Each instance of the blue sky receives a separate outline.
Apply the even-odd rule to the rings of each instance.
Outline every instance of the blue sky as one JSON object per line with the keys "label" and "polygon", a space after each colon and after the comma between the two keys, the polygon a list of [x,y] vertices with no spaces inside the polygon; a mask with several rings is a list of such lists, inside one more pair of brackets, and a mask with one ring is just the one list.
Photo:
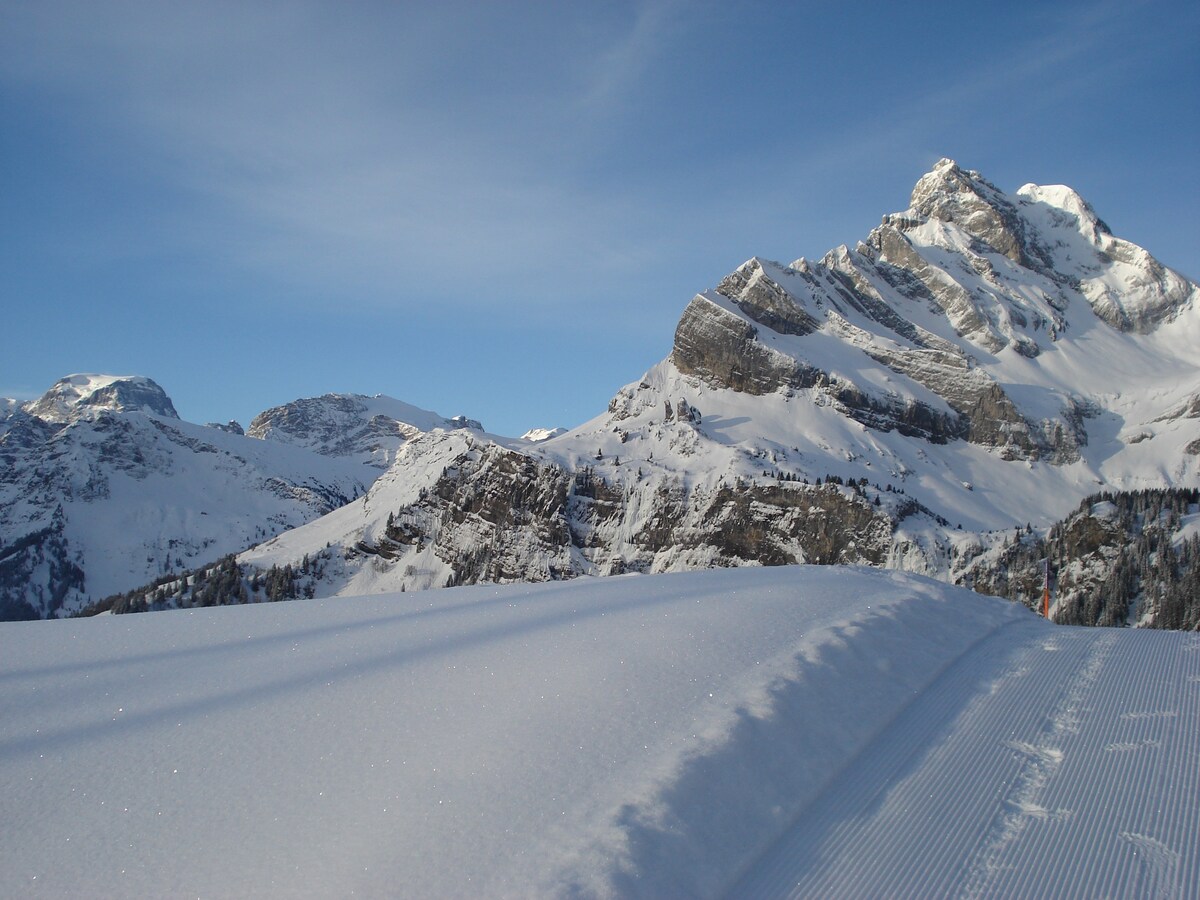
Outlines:
{"label": "blue sky", "polygon": [[446,415],[469,414],[500,434],[581,422],[603,410],[611,395],[669,352],[676,320],[689,299],[754,254],[787,261],[861,239],[887,213],[905,208],[914,181],[945,155],[1010,191],[1027,182],[1071,184],[1117,232],[1193,278],[1199,277],[1200,5],[1193,2],[923,3],[606,2],[596,3],[73,2],[0,0],[0,396],[35,397],[62,375],[82,371],[148,375],[163,385],[189,421],[247,420],[269,406],[330,391],[385,393]]}

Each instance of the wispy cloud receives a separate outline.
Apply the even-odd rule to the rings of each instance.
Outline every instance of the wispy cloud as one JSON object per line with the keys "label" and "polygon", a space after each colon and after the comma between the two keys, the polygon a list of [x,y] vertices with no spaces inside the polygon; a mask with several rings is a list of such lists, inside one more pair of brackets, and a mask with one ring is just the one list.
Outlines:
{"label": "wispy cloud", "polygon": [[[161,241],[208,242],[208,252],[229,255],[234,263],[384,302],[428,302],[430,290],[452,303],[484,302],[498,279],[521,286],[532,302],[552,303],[555,290],[546,272],[570,266],[617,267],[644,261],[648,236],[621,224],[639,218],[620,198],[572,177],[573,158],[590,140],[573,107],[580,93],[591,107],[613,107],[631,92],[670,26],[675,4],[658,2],[639,7],[608,45],[587,47],[590,58],[567,60],[537,44],[544,36],[526,33],[533,13],[488,21],[493,43],[475,48],[456,14],[410,11],[342,30],[329,7],[318,4],[230,5],[215,17],[190,4],[79,4],[64,15],[27,8],[10,44],[36,35],[38,50],[18,52],[3,65],[9,74],[85,105],[145,163],[146,175],[181,192],[187,203],[159,213]],[[524,68],[504,74],[506,41]],[[570,81],[581,65],[589,74],[582,85]]]}
{"label": "wispy cloud", "polygon": [[[145,179],[170,190],[177,202],[156,208],[152,240],[199,250],[220,263],[300,286],[311,296],[353,295],[363,303],[487,305],[502,284],[509,303],[542,312],[558,309],[570,272],[587,272],[569,290],[586,299],[590,285],[637,277],[689,233],[754,238],[807,216],[804,193],[860,176],[854,168],[925,165],[956,141],[1013,128],[1013,112],[1062,104],[1129,66],[1141,43],[1119,40],[1122,24],[1146,7],[1109,3],[1072,5],[1069,16],[1040,12],[1035,26],[989,55],[945,44],[946,71],[927,80],[905,78],[895,100],[799,84],[791,89],[777,71],[762,75],[763,88],[788,105],[733,124],[717,137],[738,149],[706,160],[696,153],[648,172],[632,168],[621,149],[642,139],[633,115],[647,93],[695,101],[684,89],[669,94],[682,47],[697,28],[729,29],[728,53],[752,57],[779,14],[770,5],[738,7],[656,0],[586,10],[564,6],[388,5],[348,8],[333,4],[31,3],[6,10],[1,71],[59,102],[90,110],[95,134],[136,159]],[[853,83],[852,66],[814,41],[835,42],[845,36],[795,31],[795,54],[819,54],[843,85]],[[727,96],[691,111],[719,126]],[[893,57],[868,64],[905,76],[903,47]]]}
{"label": "wispy cloud", "polygon": [[586,87],[580,99],[583,106],[590,110],[601,110],[626,102],[642,80],[648,67],[662,52],[672,33],[680,28],[685,7],[681,0],[651,0],[637,6],[633,11],[631,21],[613,42],[587,61],[587,76]]}

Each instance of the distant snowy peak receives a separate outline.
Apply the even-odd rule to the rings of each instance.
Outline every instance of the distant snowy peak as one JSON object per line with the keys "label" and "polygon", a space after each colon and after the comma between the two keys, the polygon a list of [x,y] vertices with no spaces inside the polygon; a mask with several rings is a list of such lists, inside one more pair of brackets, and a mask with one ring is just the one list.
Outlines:
{"label": "distant snowy peak", "polygon": [[540,428],[535,428],[531,429],[522,435],[520,439],[534,443],[538,443],[552,439],[566,433],[567,429],[559,427],[554,429]]}
{"label": "distant snowy peak", "polygon": [[59,380],[40,399],[24,405],[24,411],[47,422],[65,423],[97,410],[120,412],[144,412],[171,419],[179,418],[171,400],[162,388],[151,379],[141,376],[118,376],[98,374],[74,374]]}
{"label": "distant snowy peak", "polygon": [[456,415],[447,420],[448,426],[453,429],[463,429],[484,432],[484,427],[480,421],[461,415]]}
{"label": "distant snowy peak", "polygon": [[329,512],[364,492],[377,473],[348,460],[323,457],[303,449],[247,438],[230,426],[211,429],[180,420],[162,390],[149,379],[74,375],[57,383],[44,397],[19,409],[6,403],[0,425],[0,619],[59,616],[75,612],[93,600],[143,584],[166,573],[203,564]]}
{"label": "distant snowy peak", "polygon": [[247,433],[252,437],[303,447],[326,456],[352,458],[379,469],[386,469],[392,464],[399,448],[420,434],[436,429],[472,429],[482,431],[482,426],[478,421],[460,416],[448,418],[389,397],[331,393],[314,398],[301,399],[264,411],[253,419]]}

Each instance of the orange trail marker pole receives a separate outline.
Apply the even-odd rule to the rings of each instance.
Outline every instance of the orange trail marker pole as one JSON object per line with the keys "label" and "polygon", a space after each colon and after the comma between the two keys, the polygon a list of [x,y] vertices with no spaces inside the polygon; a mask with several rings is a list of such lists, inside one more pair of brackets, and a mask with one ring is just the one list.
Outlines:
{"label": "orange trail marker pole", "polygon": [[1050,566],[1048,556],[1045,561],[1044,589],[1043,598],[1043,614],[1044,618],[1049,619],[1050,592]]}

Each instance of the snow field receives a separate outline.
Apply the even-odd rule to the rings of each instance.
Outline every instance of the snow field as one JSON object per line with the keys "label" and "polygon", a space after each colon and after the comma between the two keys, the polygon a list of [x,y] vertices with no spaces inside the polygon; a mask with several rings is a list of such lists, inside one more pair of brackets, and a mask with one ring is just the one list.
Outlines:
{"label": "snow field", "polygon": [[0,895],[10,897],[153,896],[253,897],[531,896],[928,896],[935,895],[1196,896],[1199,640],[1186,634],[1055,628],[1013,605],[909,575],[875,570],[787,567],[460,589],[79,620],[0,624],[0,813],[6,826]]}

